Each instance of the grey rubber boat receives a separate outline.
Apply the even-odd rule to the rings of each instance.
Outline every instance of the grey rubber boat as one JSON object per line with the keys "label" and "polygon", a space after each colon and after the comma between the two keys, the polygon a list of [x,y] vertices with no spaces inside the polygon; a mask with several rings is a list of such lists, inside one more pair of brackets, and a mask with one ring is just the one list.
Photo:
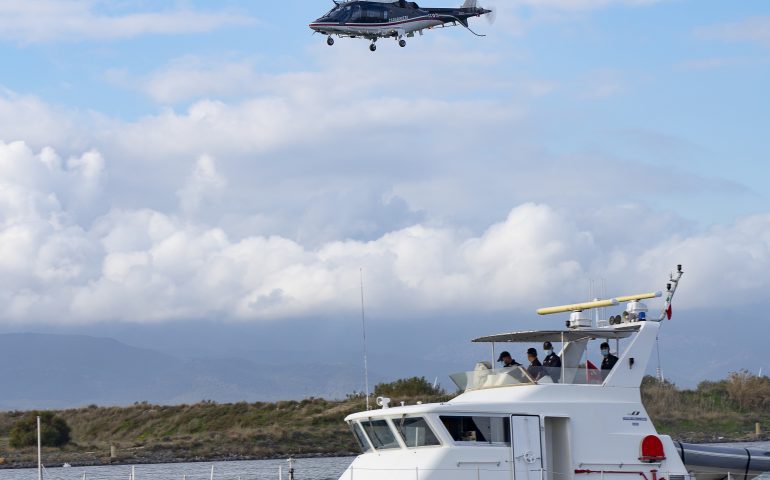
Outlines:
{"label": "grey rubber boat", "polygon": [[693,473],[698,480],[707,479],[727,479],[728,475],[735,480],[749,480],[763,473],[770,472],[770,451],[751,447],[688,444],[679,442],[675,442],[679,454],[689,471]]}

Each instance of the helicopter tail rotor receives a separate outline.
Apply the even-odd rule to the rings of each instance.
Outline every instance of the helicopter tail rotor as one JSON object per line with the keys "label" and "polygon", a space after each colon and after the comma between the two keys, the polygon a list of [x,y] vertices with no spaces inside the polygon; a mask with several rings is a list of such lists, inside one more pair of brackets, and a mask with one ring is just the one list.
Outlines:
{"label": "helicopter tail rotor", "polygon": [[486,15],[485,16],[489,24],[492,25],[496,22],[497,16],[497,8],[493,6],[489,8],[488,7]]}

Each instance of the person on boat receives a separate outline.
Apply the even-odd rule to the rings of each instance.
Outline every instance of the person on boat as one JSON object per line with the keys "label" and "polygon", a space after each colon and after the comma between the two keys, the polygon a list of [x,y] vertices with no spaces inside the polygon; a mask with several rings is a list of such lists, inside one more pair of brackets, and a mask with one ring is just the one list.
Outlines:
{"label": "person on boat", "polygon": [[504,367],[510,367],[521,366],[513,359],[508,351],[502,351],[498,358],[496,362],[502,362]]}
{"label": "person on boat", "polygon": [[602,374],[602,378],[606,378],[607,376],[618,361],[618,357],[610,353],[610,347],[608,342],[604,342],[600,345],[601,353],[603,357],[601,366]]}
{"label": "person on boat", "polygon": [[528,360],[531,362],[527,370],[528,375],[534,380],[536,381],[545,376],[545,373],[542,364],[537,357],[537,350],[534,348],[529,348],[527,351]]}
{"label": "person on boat", "polygon": [[547,375],[550,376],[554,383],[558,383],[561,375],[561,358],[556,354],[550,341],[545,341],[543,347],[545,356],[543,362],[543,366]]}

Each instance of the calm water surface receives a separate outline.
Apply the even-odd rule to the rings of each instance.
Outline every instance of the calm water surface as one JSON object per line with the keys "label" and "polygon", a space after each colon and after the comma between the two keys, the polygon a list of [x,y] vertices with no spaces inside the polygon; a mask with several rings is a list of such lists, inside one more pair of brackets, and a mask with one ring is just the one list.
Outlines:
{"label": "calm water surface", "polygon": [[[135,480],[210,480],[212,465],[214,468],[214,480],[278,480],[279,465],[283,467],[284,480],[288,477],[288,463],[284,460],[268,460],[264,461],[246,461],[145,465],[135,465]],[[131,466],[111,466],[56,468],[46,468],[45,480],[83,480],[84,473],[86,480],[130,480]],[[337,480],[353,460],[353,457],[299,459],[295,461],[295,472],[297,480]],[[23,469],[21,470],[0,470],[0,480],[37,480],[37,469]]]}
{"label": "calm water surface", "polygon": [[[265,461],[246,461],[141,465],[135,465],[135,480],[210,480],[212,465],[214,469],[214,480],[278,480],[279,465],[283,467],[284,480],[288,475],[288,463],[284,460],[267,460]],[[83,480],[84,476],[86,480],[130,480],[131,466],[113,466],[56,468],[46,468],[45,480]],[[295,463],[296,480],[337,480],[353,460],[353,457],[298,459]],[[0,480],[37,480],[37,472],[34,468],[21,470],[0,470]],[[753,442],[729,444],[736,446],[751,446],[770,451],[770,442]]]}

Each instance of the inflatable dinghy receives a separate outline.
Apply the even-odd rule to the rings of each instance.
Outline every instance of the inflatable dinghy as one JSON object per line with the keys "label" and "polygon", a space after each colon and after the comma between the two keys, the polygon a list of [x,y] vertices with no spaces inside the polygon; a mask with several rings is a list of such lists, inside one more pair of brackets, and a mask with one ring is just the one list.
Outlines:
{"label": "inflatable dinghy", "polygon": [[749,447],[741,447],[714,445],[700,445],[675,442],[677,450],[687,469],[695,475],[698,480],[727,479],[729,473],[731,478],[737,480],[751,480],[756,476],[766,472],[770,472],[770,451]]}

